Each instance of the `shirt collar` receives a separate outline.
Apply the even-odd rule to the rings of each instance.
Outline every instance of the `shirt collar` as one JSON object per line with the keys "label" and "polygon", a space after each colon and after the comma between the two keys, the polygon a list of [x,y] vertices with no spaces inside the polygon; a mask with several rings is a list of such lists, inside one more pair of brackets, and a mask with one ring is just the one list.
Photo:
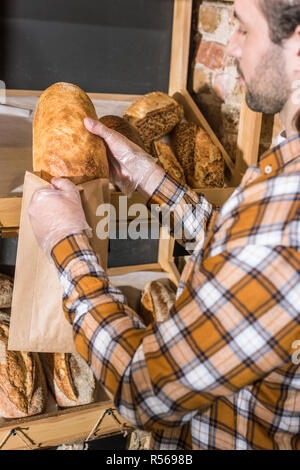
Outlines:
{"label": "shirt collar", "polygon": [[268,174],[272,173],[300,155],[300,133],[282,142],[269,150],[262,155],[259,160],[259,167],[264,174]]}

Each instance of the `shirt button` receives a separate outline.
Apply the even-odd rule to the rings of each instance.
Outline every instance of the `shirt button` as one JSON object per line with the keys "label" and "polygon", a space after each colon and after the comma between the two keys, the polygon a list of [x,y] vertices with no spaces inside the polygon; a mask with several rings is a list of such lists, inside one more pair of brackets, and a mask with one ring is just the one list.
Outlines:
{"label": "shirt button", "polygon": [[272,171],[272,166],[271,165],[267,165],[265,168],[264,173],[266,174],[270,174]]}

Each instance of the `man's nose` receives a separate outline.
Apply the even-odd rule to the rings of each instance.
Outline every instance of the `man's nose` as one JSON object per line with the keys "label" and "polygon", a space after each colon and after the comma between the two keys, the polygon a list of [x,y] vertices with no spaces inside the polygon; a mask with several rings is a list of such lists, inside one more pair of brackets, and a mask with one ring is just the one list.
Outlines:
{"label": "man's nose", "polygon": [[238,40],[238,35],[237,31],[235,31],[232,36],[231,39],[226,48],[226,54],[229,56],[239,60],[241,59],[242,51],[242,49]]}

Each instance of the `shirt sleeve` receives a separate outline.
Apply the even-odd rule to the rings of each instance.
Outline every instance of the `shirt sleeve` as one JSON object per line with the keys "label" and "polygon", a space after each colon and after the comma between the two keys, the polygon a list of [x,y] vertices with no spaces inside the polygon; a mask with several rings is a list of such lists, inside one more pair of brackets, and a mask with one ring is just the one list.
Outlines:
{"label": "shirt sleeve", "polygon": [[163,178],[152,195],[147,204],[149,210],[154,218],[158,218],[161,224],[168,227],[172,236],[188,251],[192,252],[195,246],[201,241],[203,242],[206,231],[213,214],[213,206],[205,199],[204,195],[196,193],[186,186],[181,184],[166,172]]}
{"label": "shirt sleeve", "polygon": [[189,422],[194,415],[208,408],[217,397],[231,395],[259,380],[275,368],[291,361],[291,344],[300,337],[298,308],[300,286],[299,276],[295,276],[295,269],[300,269],[300,254],[289,248],[275,248],[246,246],[206,259],[186,282],[186,286],[171,310],[169,319],[162,323],[154,323],[146,327],[135,312],[129,308],[120,291],[110,283],[85,235],[77,234],[66,238],[56,245],[51,253],[64,291],[63,306],[66,317],[73,326],[75,344],[78,351],[91,367],[96,377],[113,398],[118,412],[135,426],[149,430],[157,431],[166,427],[177,427]]}

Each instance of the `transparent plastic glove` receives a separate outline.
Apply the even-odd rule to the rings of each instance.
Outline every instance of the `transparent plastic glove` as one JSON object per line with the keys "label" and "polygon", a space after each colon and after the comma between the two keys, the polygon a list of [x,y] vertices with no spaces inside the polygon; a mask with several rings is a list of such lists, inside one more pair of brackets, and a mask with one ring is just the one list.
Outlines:
{"label": "transparent plastic glove", "polygon": [[49,257],[54,246],[65,237],[72,234],[84,231],[90,237],[92,234],[92,229],[87,223],[81,201],[79,192],[75,185],[67,179],[63,178],[52,178],[51,182],[52,186],[38,190],[33,194],[28,211],[33,231],[40,247]]}
{"label": "transparent plastic glove", "polygon": [[107,145],[109,151],[108,154],[110,170],[110,180],[119,187],[124,194],[129,195],[137,189],[146,195],[151,195],[163,176],[164,172],[161,167],[156,164],[157,160],[147,153],[140,147],[115,130],[109,128],[100,122],[89,118],[85,118],[84,122],[87,129],[94,134],[103,138]]}

